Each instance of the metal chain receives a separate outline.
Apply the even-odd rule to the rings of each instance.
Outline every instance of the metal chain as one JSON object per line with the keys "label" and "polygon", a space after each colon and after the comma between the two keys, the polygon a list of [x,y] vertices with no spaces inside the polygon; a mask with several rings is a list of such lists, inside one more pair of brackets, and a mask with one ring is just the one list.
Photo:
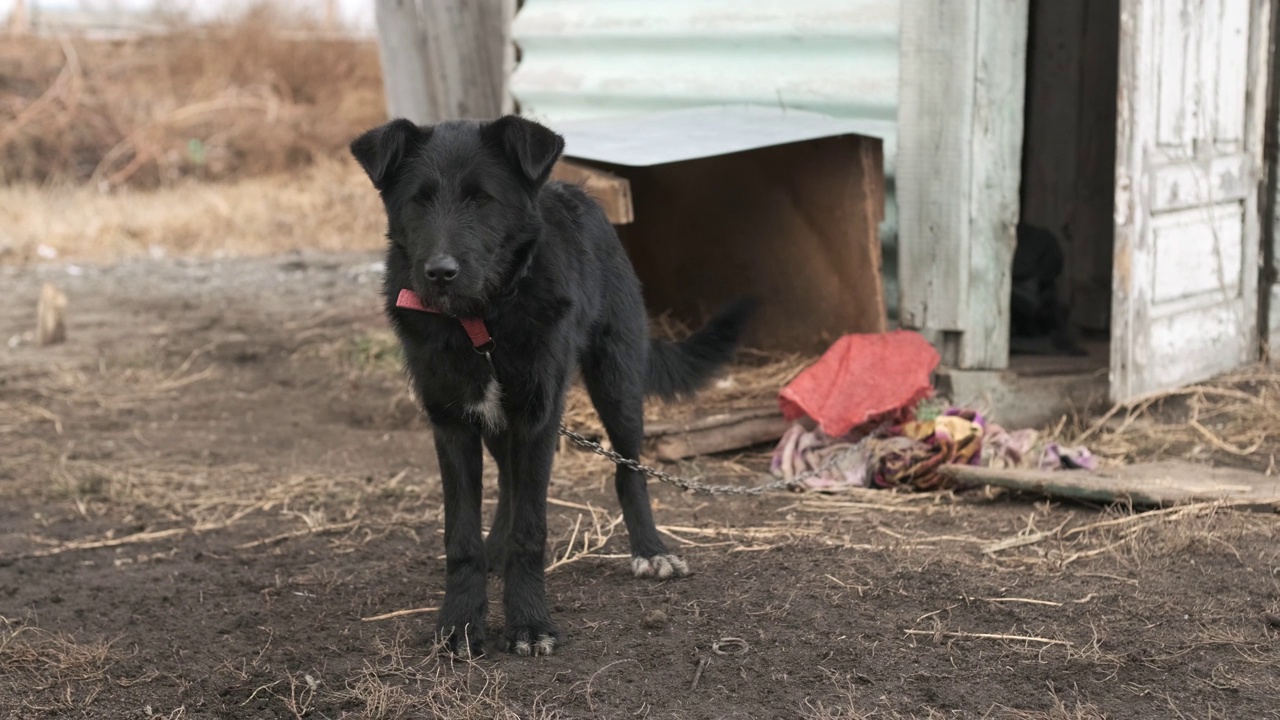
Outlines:
{"label": "metal chain", "polygon": [[558,433],[578,445],[617,464],[681,488],[704,494],[721,494],[754,495],[790,487],[793,483],[782,478],[759,486],[747,487],[732,485],[712,485],[696,480],[673,475],[662,470],[646,466],[637,461],[625,457],[614,451],[605,448],[599,443],[591,440],[582,435],[569,430],[562,425]]}
{"label": "metal chain", "polygon": [[[797,476],[791,480],[779,479],[758,486],[746,487],[735,485],[715,485],[675,475],[644,465],[636,460],[627,458],[578,433],[568,430],[562,423],[558,433],[580,446],[615,463],[659,480],[696,493],[708,494],[757,495],[777,490],[801,487],[806,480],[821,475],[838,463],[842,455],[834,454],[818,467]],[[859,448],[867,441],[882,434],[887,425],[882,425],[855,444],[853,450]]]}
{"label": "metal chain", "polygon": [[[707,494],[757,495],[772,491],[796,487],[800,487],[805,480],[820,475],[835,465],[839,457],[833,456],[820,466],[791,480],[779,479],[758,486],[748,487],[733,485],[716,485],[705,483],[699,480],[680,477],[642,464],[636,460],[627,458],[578,433],[571,431],[561,424],[558,433],[578,445],[619,465],[626,467],[642,474],[693,492]],[[488,363],[496,380],[497,373],[491,354],[493,347],[491,339],[489,347],[476,350]]]}
{"label": "metal chain", "polygon": [[572,441],[617,465],[621,465],[680,488],[709,495],[759,495],[779,489],[803,487],[806,479],[816,478],[835,466],[840,459],[839,455],[833,455],[815,469],[800,474],[790,480],[778,479],[760,486],[749,487],[735,486],[718,486],[674,475],[665,470],[660,470],[623,456],[561,425],[560,433]]}

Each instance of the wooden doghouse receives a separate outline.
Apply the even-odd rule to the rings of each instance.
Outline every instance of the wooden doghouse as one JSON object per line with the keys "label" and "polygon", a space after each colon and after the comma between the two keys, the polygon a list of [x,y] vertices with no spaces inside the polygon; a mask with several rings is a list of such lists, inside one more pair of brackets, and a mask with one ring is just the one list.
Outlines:
{"label": "wooden doghouse", "polygon": [[555,128],[566,137],[566,154],[555,170],[555,178],[578,182],[602,205],[621,237],[641,279],[649,309],[696,325],[722,303],[747,294],[758,298],[762,305],[745,344],[759,349],[819,352],[845,332],[883,332],[887,326],[878,227],[884,216],[884,181],[881,139],[858,134],[858,124],[817,114],[751,106],[725,106],[652,113],[629,117],[558,123]]}

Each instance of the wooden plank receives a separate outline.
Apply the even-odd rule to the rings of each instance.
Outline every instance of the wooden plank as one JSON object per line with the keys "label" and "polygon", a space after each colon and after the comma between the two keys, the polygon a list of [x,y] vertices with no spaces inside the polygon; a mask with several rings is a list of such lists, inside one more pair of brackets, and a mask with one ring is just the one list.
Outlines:
{"label": "wooden plank", "polygon": [[791,425],[782,415],[776,406],[771,406],[712,415],[683,425],[651,426],[647,432],[657,457],[665,461],[673,461],[689,457],[737,450],[765,443],[778,441]]}
{"label": "wooden plank", "polygon": [[962,313],[969,301],[968,271],[970,235],[969,214],[973,116],[977,4],[950,0],[914,0],[901,4],[899,125],[896,187],[899,211],[899,235],[900,321],[904,327],[944,331],[963,331]]}
{"label": "wooden plank", "polygon": [[970,194],[969,291],[957,367],[994,369],[1005,368],[1009,359],[1011,270],[1019,218],[1028,18],[1028,0],[978,0],[972,134],[970,155],[973,163]]}
{"label": "wooden plank", "polygon": [[551,179],[579,185],[602,207],[611,223],[615,225],[630,224],[634,219],[631,190],[629,181],[619,175],[568,160],[561,160],[553,167]]}
{"label": "wooden plank", "polygon": [[1093,472],[996,469],[955,465],[942,468],[940,473],[959,482],[992,485],[1010,489],[1071,499],[1109,503],[1131,503],[1138,506],[1164,506],[1194,502],[1224,500],[1280,510],[1280,478],[1232,468],[1218,468],[1177,461],[1106,468]]}
{"label": "wooden plank", "polygon": [[646,437],[653,438],[666,435],[715,428],[723,425],[729,422],[777,416],[781,415],[779,408],[775,403],[755,407],[728,411],[698,418],[691,421],[675,423],[651,423],[646,425]]}
{"label": "wooden plank", "polygon": [[1144,97],[1139,84],[1139,76],[1151,78],[1151,51],[1144,52],[1153,31],[1151,3],[1140,0],[1122,0],[1118,57],[1116,166],[1114,193],[1114,252],[1112,304],[1110,377],[1112,395],[1128,395],[1127,379],[1134,365],[1134,329],[1137,324],[1138,307],[1131,285],[1133,252],[1138,243],[1142,221],[1138,201],[1142,179],[1142,139],[1154,134],[1151,111],[1143,111]]}
{"label": "wooden plank", "polygon": [[902,325],[922,330],[938,340],[945,364],[966,368],[1000,369],[1007,366],[1010,271],[1019,206],[1028,8],[1026,0],[983,0],[962,3],[951,0],[915,0],[902,4],[898,172],[897,189],[902,214],[899,243]]}
{"label": "wooden plank", "polygon": [[439,0],[408,2],[401,0],[376,0],[376,19],[388,112],[391,117],[404,117],[420,124],[430,124],[452,119],[495,117],[511,110],[513,103],[508,90],[508,78],[514,66],[514,47],[511,41],[510,27],[515,11],[515,0]]}
{"label": "wooden plank", "polygon": [[887,326],[877,225],[884,211],[883,161],[879,139],[856,136],[838,136],[647,168],[606,167],[631,181],[636,221],[617,228],[643,284],[647,304],[654,313],[668,312],[696,326],[724,302],[751,294],[762,302],[743,342],[753,348],[799,352],[823,352],[838,336],[853,332],[884,332]]}

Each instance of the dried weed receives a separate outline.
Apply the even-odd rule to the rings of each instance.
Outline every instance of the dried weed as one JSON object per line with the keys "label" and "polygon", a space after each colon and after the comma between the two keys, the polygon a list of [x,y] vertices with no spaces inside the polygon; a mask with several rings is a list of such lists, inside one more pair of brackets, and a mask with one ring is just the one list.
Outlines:
{"label": "dried weed", "polygon": [[507,679],[501,670],[491,669],[480,663],[451,658],[430,648],[423,654],[415,654],[406,630],[400,627],[390,642],[380,637],[375,642],[376,657],[365,662],[363,669],[347,681],[342,689],[320,693],[324,700],[358,707],[356,717],[372,720],[399,720],[405,718],[445,718],[461,720],[515,720],[529,718],[548,720],[558,717],[558,713],[540,705],[528,708],[516,707],[501,697]]}
{"label": "dried weed", "polygon": [[225,21],[196,26],[175,19],[165,33],[122,40],[28,37],[8,38],[0,47],[0,77],[5,78],[5,93],[0,96],[0,183],[29,182],[58,184],[88,182],[96,187],[157,187],[188,177],[223,180],[268,174],[305,166],[319,158],[337,156],[357,131],[381,121],[385,114],[377,48],[373,42],[326,34],[279,3],[264,1]]}
{"label": "dried weed", "polygon": [[36,626],[0,617],[0,696],[18,702],[30,712],[86,712],[108,683],[108,672],[117,659],[110,642],[101,640],[81,644],[69,635],[47,631]]}

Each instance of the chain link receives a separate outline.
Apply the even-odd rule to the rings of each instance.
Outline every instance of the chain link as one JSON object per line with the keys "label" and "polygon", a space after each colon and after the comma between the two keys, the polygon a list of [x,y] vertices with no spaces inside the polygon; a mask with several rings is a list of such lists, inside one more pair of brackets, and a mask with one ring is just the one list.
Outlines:
{"label": "chain link", "polygon": [[[636,460],[627,458],[580,434],[569,430],[562,423],[558,433],[580,446],[615,463],[680,488],[703,494],[757,495],[777,490],[801,488],[806,480],[820,476],[843,460],[843,454],[833,454],[819,466],[790,480],[779,479],[757,486],[746,487],[735,485],[716,485],[675,475],[644,465]],[[882,424],[853,446],[852,451],[859,449],[870,439],[882,436],[886,426]]]}
{"label": "chain link", "polygon": [[[704,494],[747,495],[757,495],[777,490],[801,487],[805,480],[820,475],[835,465],[839,457],[833,456],[820,466],[791,480],[779,479],[761,485],[749,487],[734,485],[716,485],[674,475],[660,469],[650,467],[606,448],[601,444],[570,430],[561,424],[559,428],[559,434],[584,448],[617,464],[682,489]],[[486,359],[495,378],[497,374],[491,354],[492,346],[485,349],[476,349]]]}
{"label": "chain link", "polygon": [[600,443],[593,441],[582,435],[569,430],[562,425],[558,433],[578,445],[617,464],[681,488],[704,494],[722,494],[755,495],[790,487],[792,483],[784,479],[780,479],[758,486],[746,487],[734,485],[714,485],[705,483],[699,480],[681,477],[642,464],[635,460],[627,458],[614,451],[604,448]]}

